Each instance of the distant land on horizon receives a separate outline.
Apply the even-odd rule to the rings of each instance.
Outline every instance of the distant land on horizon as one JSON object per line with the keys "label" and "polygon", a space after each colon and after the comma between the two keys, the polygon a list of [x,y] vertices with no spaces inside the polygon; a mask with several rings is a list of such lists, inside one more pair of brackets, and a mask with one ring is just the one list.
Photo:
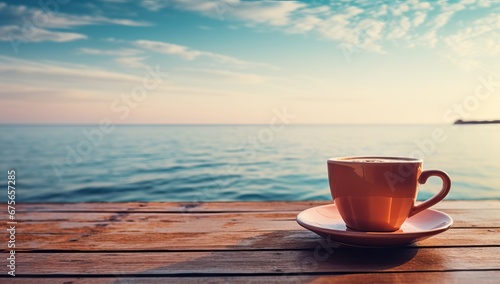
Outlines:
{"label": "distant land on horizon", "polygon": [[482,120],[480,121],[476,120],[466,121],[459,119],[454,122],[454,125],[467,124],[500,124],[500,120]]}

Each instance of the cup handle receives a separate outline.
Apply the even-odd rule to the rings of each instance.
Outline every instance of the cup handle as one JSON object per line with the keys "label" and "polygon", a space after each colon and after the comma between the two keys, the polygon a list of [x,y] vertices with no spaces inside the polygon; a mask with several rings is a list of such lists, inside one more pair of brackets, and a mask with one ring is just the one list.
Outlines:
{"label": "cup handle", "polygon": [[418,180],[419,184],[425,184],[429,177],[434,176],[441,178],[442,182],[442,187],[440,191],[435,195],[431,198],[417,205],[413,206],[410,212],[409,217],[414,215],[436,204],[446,197],[450,190],[451,186],[451,180],[449,176],[445,172],[438,170],[428,170],[422,172]]}

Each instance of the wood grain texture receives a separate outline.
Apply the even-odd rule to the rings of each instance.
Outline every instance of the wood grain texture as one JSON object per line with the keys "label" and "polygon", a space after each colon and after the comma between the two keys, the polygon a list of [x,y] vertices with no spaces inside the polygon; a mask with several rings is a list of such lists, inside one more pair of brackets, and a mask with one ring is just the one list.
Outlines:
{"label": "wood grain texture", "polygon": [[[302,210],[330,202],[282,202],[146,203],[21,204],[17,206],[16,247],[16,273],[22,277],[12,280],[0,274],[0,282],[19,283],[148,283],[329,283],[333,281],[341,283],[364,283],[371,282],[386,283],[399,282],[403,283],[436,282],[468,283],[472,282],[493,283],[500,278],[500,200],[486,201],[443,201],[435,207],[451,215],[455,222],[451,230],[410,246],[393,249],[358,249],[342,246],[302,228],[295,221],[296,215]],[[2,233],[0,242],[6,243],[8,235]]]}
{"label": "wood grain texture", "polygon": [[[69,213],[55,212],[21,212],[16,214],[17,221],[25,223],[45,223],[75,224],[75,227],[79,223],[117,222],[118,221],[127,223],[134,222],[163,224],[163,227],[180,226],[185,225],[184,229],[203,231],[209,228],[206,226],[218,226],[230,222],[237,227],[243,227],[247,228],[261,224],[274,222],[273,224],[281,223],[285,221],[295,222],[295,218],[300,211],[277,211],[273,212],[237,212],[215,213],[148,213],[141,212],[139,213],[129,212],[73,212]],[[500,209],[485,209],[479,210],[457,209],[444,209],[440,210],[450,215],[454,220],[454,227],[500,227]],[[190,225],[196,222],[200,223],[195,228]],[[286,227],[283,229],[288,229],[291,227]]]}
{"label": "wood grain texture", "polygon": [[376,272],[433,271],[468,270],[489,270],[500,269],[498,258],[500,254],[500,247],[476,248],[460,248],[380,249],[355,249],[349,248],[306,250],[274,251],[224,251],[190,252],[89,253],[18,253],[16,256],[19,261],[17,268],[21,275],[41,275],[45,274],[68,275],[102,274],[111,275],[148,275],[152,274],[161,275],[183,275],[195,273],[212,274],[274,274],[278,275],[286,273],[311,274],[318,273],[338,273],[355,272],[359,273]]}
{"label": "wood grain texture", "polygon": [[[301,240],[305,238],[316,238],[316,235],[299,226],[295,221],[290,221],[248,224],[248,228],[230,222],[221,224],[207,222],[199,227],[209,227],[204,231],[197,227],[200,222],[193,222],[188,224],[168,226],[164,223],[114,222],[90,223],[63,223],[57,222],[29,223],[18,223],[16,236],[19,241],[18,248],[47,248],[47,245],[55,245],[56,239],[59,244],[66,241],[74,242],[69,246],[77,245],[81,248],[85,248],[84,243],[88,243],[88,249],[93,249],[98,245],[93,242],[99,242],[99,246],[109,243],[110,245],[123,243],[128,238],[135,236],[144,240],[151,241],[145,246],[154,247],[156,243],[164,247],[164,239],[176,238],[183,239],[175,244],[181,247],[186,245],[196,247],[205,247],[209,245],[216,247],[221,247],[251,242],[256,238],[277,237],[279,241],[297,238]],[[441,245],[472,245],[476,243],[484,245],[492,245],[500,243],[499,228],[470,228],[470,230],[461,228],[453,228],[445,233],[434,237],[445,242]],[[8,236],[3,233],[0,237],[0,242],[7,241]],[[175,243],[165,246],[174,249]],[[271,246],[277,244],[274,242],[268,242]],[[448,239],[438,238],[445,235]]]}
{"label": "wood grain texture", "polygon": [[[322,239],[298,225],[295,220],[297,212],[282,211],[209,213],[205,212],[178,213],[132,212],[34,212],[21,212],[16,215],[19,223],[17,227],[18,250],[58,250],[99,251],[124,250],[207,250],[244,249],[277,249],[310,248]],[[462,209],[443,209],[454,218],[454,225],[448,232],[420,242],[418,246],[484,246],[500,244],[500,209],[484,209],[480,210]],[[0,235],[0,242],[7,242],[8,235]],[[139,239],[143,242],[130,242],[134,239]],[[176,240],[171,243],[165,240]]]}
{"label": "wood grain texture", "polygon": [[[135,232],[132,226],[128,232],[125,226],[119,232],[114,226],[104,228],[100,227],[83,229],[78,232],[51,234],[53,233],[44,233],[30,234],[20,233],[16,235],[18,251],[66,250],[73,251],[147,251],[198,250],[253,250],[272,249],[276,250],[299,249],[311,249],[323,243],[327,240],[305,229],[271,231],[208,232],[194,233],[172,232],[158,232],[143,230]],[[446,232],[417,243],[418,247],[491,246],[500,245],[500,229],[451,229]],[[7,242],[5,234],[2,238],[2,242]],[[335,247],[334,241],[329,244]],[[21,232],[27,229],[23,228]]]}
{"label": "wood grain texture", "polygon": [[381,283],[379,284],[394,283],[412,284],[419,283],[443,283],[466,284],[474,283],[497,284],[500,277],[500,271],[455,271],[451,272],[418,272],[396,273],[374,273],[352,274],[314,275],[315,276],[297,275],[265,276],[223,276],[201,277],[130,277],[118,275],[109,277],[94,277],[90,278],[82,277],[52,278],[22,278],[10,279],[9,283],[30,284],[32,283],[39,284],[115,284],[136,283],[153,284],[176,283],[183,284],[200,283],[204,284],[209,283],[233,283],[237,284],[242,283],[283,283],[311,283],[315,284],[330,283],[362,284],[369,283]]}

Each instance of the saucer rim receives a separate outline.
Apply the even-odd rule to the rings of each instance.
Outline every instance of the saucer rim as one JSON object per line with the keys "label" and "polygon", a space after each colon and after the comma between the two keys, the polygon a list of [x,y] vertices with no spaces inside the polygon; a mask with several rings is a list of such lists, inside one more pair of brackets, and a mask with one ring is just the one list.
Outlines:
{"label": "saucer rim", "polygon": [[[333,204],[327,204],[325,205],[321,205],[308,208],[298,213],[296,217],[296,222],[303,227],[307,229],[313,231],[307,227],[311,227],[316,230],[328,233],[334,232],[335,233],[339,233],[345,236],[373,236],[381,237],[386,236],[394,237],[399,235],[407,237],[413,236],[417,237],[423,234],[438,233],[444,232],[450,228],[454,223],[454,221],[452,217],[446,213],[435,209],[427,208],[421,212],[432,211],[438,214],[441,214],[447,217],[450,220],[445,225],[429,230],[423,230],[416,232],[402,232],[394,231],[390,232],[368,231],[360,231],[352,230],[354,231],[338,230],[329,228],[319,227],[309,223],[306,223],[300,220],[300,215],[309,210],[322,207],[327,207],[331,206],[335,208],[338,213],[337,205]],[[341,217],[339,222],[345,225],[345,223]],[[410,216],[403,224],[407,222],[411,218]]]}

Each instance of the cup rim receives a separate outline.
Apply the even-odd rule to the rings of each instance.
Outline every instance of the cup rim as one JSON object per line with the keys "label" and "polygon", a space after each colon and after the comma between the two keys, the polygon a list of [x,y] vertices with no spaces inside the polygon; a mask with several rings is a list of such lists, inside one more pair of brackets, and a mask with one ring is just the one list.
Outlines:
{"label": "cup rim", "polygon": [[[418,158],[404,157],[381,156],[347,156],[343,157],[334,157],[327,160],[328,163],[363,164],[390,164],[411,163],[423,163],[423,160]],[[365,160],[374,159],[385,159],[390,161],[375,162],[371,161],[356,161],[356,159],[367,159]]]}

